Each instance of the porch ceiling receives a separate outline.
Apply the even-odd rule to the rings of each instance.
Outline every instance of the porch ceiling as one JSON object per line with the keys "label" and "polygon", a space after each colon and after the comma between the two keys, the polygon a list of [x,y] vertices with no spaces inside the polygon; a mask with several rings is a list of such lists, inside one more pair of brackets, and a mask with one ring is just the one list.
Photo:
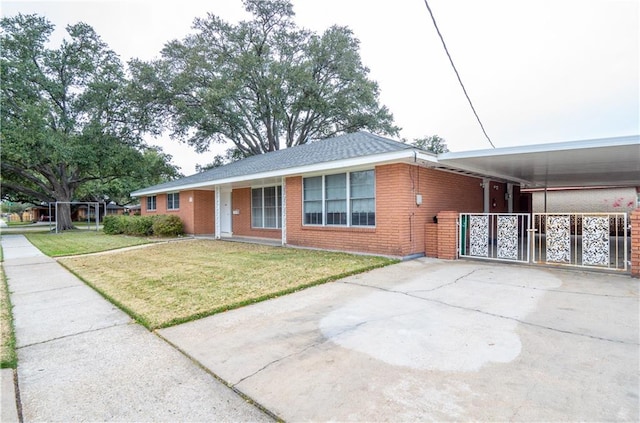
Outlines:
{"label": "porch ceiling", "polygon": [[640,135],[623,137],[527,146],[474,151],[445,153],[438,156],[438,163],[448,167],[460,169],[465,171],[517,182],[526,187],[633,186],[640,186]]}

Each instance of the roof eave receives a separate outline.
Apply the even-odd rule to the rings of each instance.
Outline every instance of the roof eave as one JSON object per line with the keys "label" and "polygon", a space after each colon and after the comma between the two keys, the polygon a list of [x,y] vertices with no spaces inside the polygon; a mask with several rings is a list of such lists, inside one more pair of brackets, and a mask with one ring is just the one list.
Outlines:
{"label": "roof eave", "polygon": [[265,172],[243,175],[235,177],[205,181],[166,188],[154,189],[144,189],[132,192],[131,196],[136,197],[196,189],[209,188],[217,186],[268,178],[282,177],[326,171],[373,165],[411,160],[415,161],[419,159],[425,161],[436,163],[437,161],[436,157],[419,151],[414,149],[405,149],[397,151],[340,160],[332,161]]}

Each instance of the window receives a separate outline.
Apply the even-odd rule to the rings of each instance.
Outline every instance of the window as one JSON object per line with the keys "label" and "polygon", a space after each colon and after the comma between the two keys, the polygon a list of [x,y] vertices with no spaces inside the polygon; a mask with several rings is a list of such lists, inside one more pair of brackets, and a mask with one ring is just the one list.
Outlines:
{"label": "window", "polygon": [[335,175],[329,175],[325,177],[325,212],[326,214],[325,225],[347,225],[347,193],[346,174],[337,174]]}
{"label": "window", "polygon": [[157,201],[157,197],[155,196],[148,196],[146,199],[146,205],[147,211],[155,211],[156,209]]}
{"label": "window", "polygon": [[282,186],[272,186],[252,189],[252,228],[282,228]]}
{"label": "window", "polygon": [[170,210],[175,210],[179,209],[179,193],[170,193],[168,194],[167,195],[167,209]]}
{"label": "window", "polygon": [[323,224],[322,214],[323,216],[322,186],[323,176],[317,176],[319,177],[306,178],[304,179],[303,198],[304,220],[304,224],[321,225]]}
{"label": "window", "polygon": [[375,226],[375,170],[362,171],[304,178],[303,183],[303,223],[307,225],[316,225],[365,226]]}
{"label": "window", "polygon": [[375,175],[373,170],[368,171],[354,172],[350,173],[350,197],[351,225],[358,226],[375,226]]}

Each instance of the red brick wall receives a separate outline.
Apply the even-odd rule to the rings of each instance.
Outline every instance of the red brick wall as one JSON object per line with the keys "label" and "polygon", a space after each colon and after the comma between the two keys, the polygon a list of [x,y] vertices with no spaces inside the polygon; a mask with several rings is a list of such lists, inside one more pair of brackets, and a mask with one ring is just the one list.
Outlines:
{"label": "red brick wall", "polygon": [[425,256],[438,258],[438,225],[434,223],[425,223]]}
{"label": "red brick wall", "polygon": [[482,179],[465,176],[460,174],[430,169],[422,169],[425,175],[421,180],[421,184],[420,189],[425,197],[424,205],[421,207],[427,208],[427,214],[431,220],[438,212],[445,210],[453,210],[472,213],[477,212],[483,212],[484,202],[484,194],[482,186]]}
{"label": "red brick wall", "polygon": [[213,191],[190,191],[180,191],[180,202],[178,210],[167,210],[167,194],[158,194],[156,197],[156,211],[148,211],[146,207],[146,197],[141,197],[141,215],[157,215],[161,214],[176,215],[183,221],[185,233],[190,234],[210,234],[214,232],[214,195]]}
{"label": "red brick wall", "polygon": [[[406,164],[390,164],[376,167],[376,228],[302,226],[302,177],[287,178],[287,243],[293,245],[400,256],[425,253],[425,225],[433,222],[433,217],[443,210],[458,210],[466,212],[481,212],[483,208],[483,193],[480,179]],[[215,231],[214,222],[215,196],[213,191],[189,191],[180,192],[180,210],[166,211],[166,194],[157,195],[157,211],[151,212],[146,211],[146,198],[142,196],[142,214],[176,214],[184,221],[186,234],[210,234]],[[239,214],[232,214],[232,228],[234,235],[263,237],[277,239],[281,238],[281,230],[251,228],[251,188],[233,189],[232,196],[232,210],[239,210]],[[421,194],[424,199],[421,205],[416,204],[416,194]]]}
{"label": "red brick wall", "polygon": [[[318,226],[302,226],[302,177],[287,178],[287,243],[294,245],[401,256],[425,253],[425,224],[433,222],[433,218],[440,210],[461,210],[480,213],[483,209],[483,192],[480,179],[457,174],[422,168],[406,164],[376,166],[376,228],[316,227]],[[416,204],[416,194],[423,194],[423,205]]]}
{"label": "red brick wall", "polygon": [[630,214],[631,234],[631,275],[636,278],[640,278],[640,207]]}
{"label": "red brick wall", "polygon": [[242,188],[240,189],[234,189],[232,193],[232,204],[233,210],[239,210],[239,214],[232,214],[232,230],[234,235],[260,237],[264,238],[281,239],[281,229],[267,229],[251,228],[251,188]]}
{"label": "red brick wall", "polygon": [[460,214],[456,211],[443,211],[437,214],[438,220],[437,228],[438,234],[437,258],[451,260],[457,258],[457,220]]}
{"label": "red brick wall", "polygon": [[[215,191],[193,191],[194,218],[194,234],[215,234]],[[181,195],[181,203],[182,201],[182,193]]]}

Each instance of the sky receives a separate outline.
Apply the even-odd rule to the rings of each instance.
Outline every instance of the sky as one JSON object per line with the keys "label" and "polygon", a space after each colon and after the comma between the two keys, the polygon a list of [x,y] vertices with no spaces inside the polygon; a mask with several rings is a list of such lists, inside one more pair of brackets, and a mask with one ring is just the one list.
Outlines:
{"label": "sky", "polygon": [[[428,0],[455,65],[487,133],[496,147],[505,147],[640,134],[640,0]],[[400,137],[408,140],[436,134],[444,138],[451,152],[491,148],[470,108],[435,29],[423,0],[292,0],[297,25],[320,33],[334,24],[348,26],[359,40],[361,57],[380,89],[380,102],[389,108],[401,130]],[[62,40],[66,24],[84,22],[92,26],[102,38],[125,62],[132,58],[147,60],[158,58],[165,43],[189,35],[194,19],[210,12],[232,23],[249,18],[240,0],[179,1],[149,0],[75,0],[71,1],[0,1],[2,16],[35,13],[45,16],[56,26],[53,42]],[[188,146],[164,136],[148,141],[162,147],[186,175],[194,173],[196,164],[206,165],[227,146],[213,145],[210,152],[198,155]]]}

